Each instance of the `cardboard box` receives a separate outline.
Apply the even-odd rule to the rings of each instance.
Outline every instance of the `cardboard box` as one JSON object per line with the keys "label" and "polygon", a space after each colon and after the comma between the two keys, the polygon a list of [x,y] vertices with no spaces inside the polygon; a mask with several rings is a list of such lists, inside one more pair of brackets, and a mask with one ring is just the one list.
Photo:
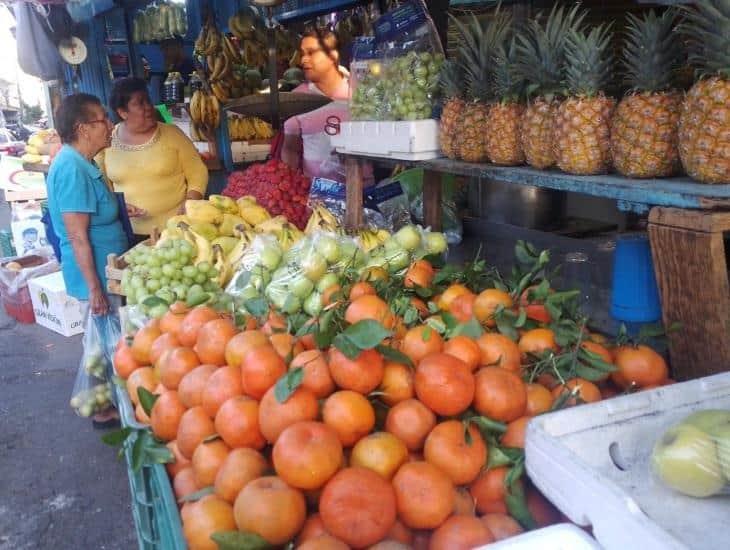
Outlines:
{"label": "cardboard box", "polygon": [[44,326],[67,337],[84,332],[84,327],[81,304],[78,300],[67,295],[62,273],[58,271],[29,281],[28,286],[37,324]]}

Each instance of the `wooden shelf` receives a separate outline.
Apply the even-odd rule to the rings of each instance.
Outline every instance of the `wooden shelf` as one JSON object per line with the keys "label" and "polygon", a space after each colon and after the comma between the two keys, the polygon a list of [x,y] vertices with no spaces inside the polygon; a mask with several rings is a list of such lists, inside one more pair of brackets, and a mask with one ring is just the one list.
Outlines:
{"label": "wooden shelf", "polygon": [[490,179],[513,184],[541,187],[614,199],[627,210],[631,205],[642,206],[661,206],[692,209],[707,209],[730,208],[730,184],[716,185],[701,184],[687,177],[679,177],[663,179],[632,179],[613,174],[593,176],[579,176],[567,174],[556,170],[539,170],[528,167],[504,167],[487,164],[470,163],[443,158],[421,161],[398,161],[373,157],[364,157],[374,162],[398,163],[434,171],[476,178]]}

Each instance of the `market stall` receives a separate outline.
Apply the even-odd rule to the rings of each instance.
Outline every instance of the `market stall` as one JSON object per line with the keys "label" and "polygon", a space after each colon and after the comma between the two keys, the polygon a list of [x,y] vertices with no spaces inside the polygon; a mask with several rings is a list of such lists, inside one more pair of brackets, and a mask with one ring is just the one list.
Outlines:
{"label": "market stall", "polygon": [[[451,19],[427,9],[425,2],[260,2],[267,10],[223,2],[130,3],[91,15],[90,31],[102,26],[112,75],[146,75],[160,94],[160,109],[196,143],[217,181],[125,253],[107,257],[108,293],[124,296],[119,340],[85,348],[70,405],[83,418],[116,404],[123,428],[103,437],[126,458],[139,544],[143,549],[252,548],[627,548],[723,548],[729,474],[730,294],[724,234],[730,231],[730,174],[727,170],[726,107],[727,58],[693,50],[689,62],[720,73],[702,75],[682,102],[673,74],[683,74],[677,32],[696,47],[699,35],[719,41],[730,26],[725,0],[700,1],[679,28],[675,12],[627,1],[606,9],[602,1],[539,11],[533,2],[452,2]],[[364,36],[350,36],[350,109],[323,117],[327,176],[310,176],[275,153],[277,135],[285,118],[334,107],[327,95],[292,92],[300,75],[295,69],[301,23],[321,17],[351,31],[365,19]],[[524,200],[524,212],[542,192],[557,200],[541,208],[542,221],[523,224],[489,215]],[[72,89],[92,91],[91,56],[66,72]],[[562,224],[566,194],[604,200],[569,203],[583,214],[582,226]],[[23,264],[0,262],[4,285],[23,278]],[[615,49],[629,93],[617,107],[621,86],[608,54]],[[482,194],[503,183],[506,198],[482,208]],[[714,132],[706,136],[685,113],[708,108],[702,115]],[[455,190],[463,185],[470,190],[467,216]],[[606,24],[611,18],[624,32],[611,37]],[[651,86],[637,74],[636,64],[651,72]]]}

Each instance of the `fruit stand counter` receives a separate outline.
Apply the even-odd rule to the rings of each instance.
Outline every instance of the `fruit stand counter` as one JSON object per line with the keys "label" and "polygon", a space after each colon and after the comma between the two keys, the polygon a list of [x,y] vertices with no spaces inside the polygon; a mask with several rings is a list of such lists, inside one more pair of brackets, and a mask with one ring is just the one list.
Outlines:
{"label": "fruit stand counter", "polygon": [[688,178],[677,178],[646,180],[631,179],[613,175],[589,176],[575,176],[556,171],[543,171],[525,167],[501,167],[493,165],[468,163],[444,158],[414,162],[351,155],[347,155],[347,207],[346,220],[348,227],[356,227],[362,224],[362,191],[363,185],[361,160],[411,165],[424,169],[423,193],[425,223],[435,229],[440,229],[441,191],[439,172],[520,185],[527,185],[614,199],[622,211],[649,212],[649,234],[657,281],[660,291],[665,327],[679,321],[683,329],[669,334],[669,345],[675,378],[690,379],[728,370],[730,366],[730,289],[723,237],[723,232],[730,232],[730,185],[710,185],[696,183]]}

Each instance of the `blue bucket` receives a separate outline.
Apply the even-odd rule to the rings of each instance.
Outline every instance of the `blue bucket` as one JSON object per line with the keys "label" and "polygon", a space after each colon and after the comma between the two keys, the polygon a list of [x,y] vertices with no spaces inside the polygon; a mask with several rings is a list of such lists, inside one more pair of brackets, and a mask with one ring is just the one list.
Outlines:
{"label": "blue bucket", "polygon": [[627,322],[646,323],[655,322],[661,319],[661,307],[649,242],[647,237],[643,235],[621,237],[617,242],[614,256],[611,306],[611,314],[614,319]]}

